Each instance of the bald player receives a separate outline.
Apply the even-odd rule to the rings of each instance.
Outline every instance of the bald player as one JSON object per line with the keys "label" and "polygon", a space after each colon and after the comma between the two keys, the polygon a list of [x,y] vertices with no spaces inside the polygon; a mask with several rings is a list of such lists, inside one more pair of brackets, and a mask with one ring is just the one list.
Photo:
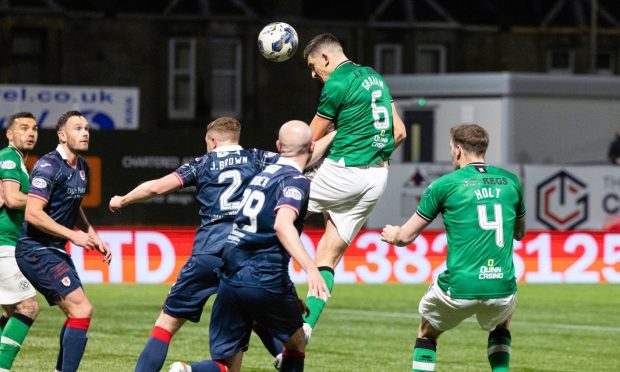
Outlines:
{"label": "bald player", "polygon": [[222,256],[223,265],[220,269],[220,286],[212,311],[210,329],[210,348],[212,359],[187,366],[181,362],[174,363],[170,371],[215,371],[226,370],[232,372],[240,370],[243,353],[247,348],[253,323],[258,323],[272,335],[283,342],[285,348],[280,371],[303,371],[305,346],[302,315],[303,309],[288,273],[289,260],[292,256],[306,272],[309,292],[326,300],[330,296],[328,288],[312,259],[305,250],[300,239],[304,218],[307,210],[310,182],[302,172],[311,157],[313,149],[312,134],[307,124],[301,121],[290,121],[281,126],[276,144],[281,159],[253,178],[244,193],[242,205],[235,219],[232,232],[228,237]]}

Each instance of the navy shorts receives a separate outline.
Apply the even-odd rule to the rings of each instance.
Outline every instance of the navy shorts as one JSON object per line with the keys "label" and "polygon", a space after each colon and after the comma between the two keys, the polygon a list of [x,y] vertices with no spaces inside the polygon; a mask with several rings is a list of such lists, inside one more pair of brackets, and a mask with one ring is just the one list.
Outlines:
{"label": "navy shorts", "polygon": [[30,282],[46,299],[50,306],[56,305],[56,302],[64,298],[77,289],[83,287],[71,257],[67,254],[62,253],[55,249],[48,248],[29,252],[29,253],[15,258],[22,273]]}
{"label": "navy shorts", "polygon": [[244,287],[234,287],[221,280],[218,293],[212,309],[209,335],[210,339],[210,351],[213,360],[221,360],[233,356],[239,352],[247,349],[254,322],[260,324],[263,329],[284,343],[303,325],[302,310],[295,288],[291,285],[289,289],[284,292],[273,292],[262,288]]}
{"label": "navy shorts", "polygon": [[214,269],[219,267],[222,262],[220,257],[212,255],[191,255],[181,270],[167,297],[163,307],[164,313],[176,318],[186,319],[195,322],[199,322],[205,305],[209,297],[217,292],[219,283],[219,279]]}

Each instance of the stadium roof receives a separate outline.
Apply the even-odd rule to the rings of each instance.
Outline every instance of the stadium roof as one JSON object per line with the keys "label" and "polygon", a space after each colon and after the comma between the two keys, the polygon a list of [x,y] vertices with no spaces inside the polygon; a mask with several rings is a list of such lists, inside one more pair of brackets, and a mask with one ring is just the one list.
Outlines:
{"label": "stadium roof", "polygon": [[180,17],[213,18],[226,17],[263,20],[291,19],[303,22],[340,21],[353,22],[375,27],[412,27],[430,25],[441,27],[488,26],[506,29],[513,27],[559,27],[582,28],[589,27],[592,6],[598,9],[597,23],[600,28],[620,28],[620,1],[614,0],[128,0],[0,0],[0,14],[15,13],[26,13],[87,14],[112,17],[119,15],[143,15],[163,17]]}

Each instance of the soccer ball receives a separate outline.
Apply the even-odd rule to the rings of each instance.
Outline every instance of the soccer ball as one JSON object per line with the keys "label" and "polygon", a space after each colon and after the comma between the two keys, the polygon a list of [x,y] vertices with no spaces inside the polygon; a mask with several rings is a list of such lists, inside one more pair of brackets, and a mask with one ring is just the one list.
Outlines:
{"label": "soccer ball", "polygon": [[282,62],[287,60],[293,56],[298,46],[298,37],[294,28],[286,23],[280,22],[276,22],[266,25],[261,31],[258,36],[258,48],[262,55],[268,60],[276,62]]}

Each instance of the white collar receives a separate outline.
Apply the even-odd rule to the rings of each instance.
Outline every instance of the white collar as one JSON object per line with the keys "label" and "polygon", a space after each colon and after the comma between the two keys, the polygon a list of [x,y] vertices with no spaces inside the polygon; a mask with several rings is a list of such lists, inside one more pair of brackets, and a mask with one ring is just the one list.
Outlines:
{"label": "white collar", "polygon": [[227,146],[222,146],[218,147],[212,151],[221,152],[230,152],[243,150],[242,146],[238,145],[225,145]]}
{"label": "white collar", "polygon": [[297,169],[298,171],[303,172],[302,168],[293,160],[289,158],[281,157],[280,157],[276,164],[288,165],[293,167]]}
{"label": "white collar", "polygon": [[64,152],[64,148],[59,144],[56,149],[56,150],[60,155],[63,160],[68,160],[68,158],[65,151]]}

